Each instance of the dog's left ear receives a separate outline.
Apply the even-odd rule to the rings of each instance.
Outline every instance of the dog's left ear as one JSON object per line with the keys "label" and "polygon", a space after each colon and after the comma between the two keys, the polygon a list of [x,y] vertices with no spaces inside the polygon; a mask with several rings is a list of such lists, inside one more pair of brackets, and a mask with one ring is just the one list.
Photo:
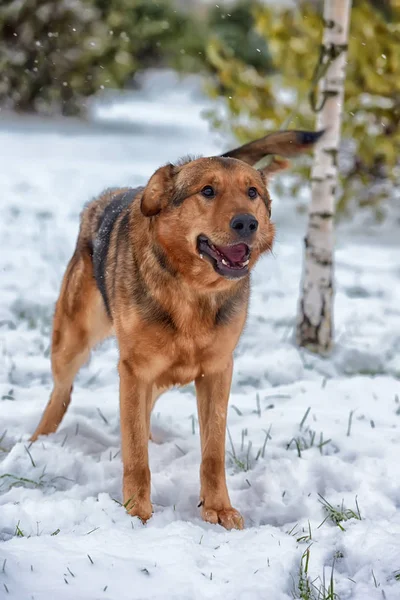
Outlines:
{"label": "dog's left ear", "polygon": [[140,205],[142,214],[147,217],[155,216],[163,210],[168,204],[174,192],[174,182],[175,168],[172,164],[168,164],[160,168],[153,174],[143,192]]}
{"label": "dog's left ear", "polygon": [[269,180],[270,176],[282,170],[287,169],[290,165],[290,161],[283,159],[274,157],[272,161],[267,165],[258,169],[261,174],[265,176],[265,183]]}
{"label": "dog's left ear", "polygon": [[[269,155],[279,155],[283,157],[294,157],[311,149],[324,133],[324,131],[311,132],[307,131],[290,130],[276,132],[232,150],[225,153],[221,157],[229,157],[238,159],[252,166],[259,162],[263,158]],[[276,160],[271,163],[269,172],[267,166],[262,172],[269,173],[275,172],[287,167],[290,163],[287,161],[278,161]]]}

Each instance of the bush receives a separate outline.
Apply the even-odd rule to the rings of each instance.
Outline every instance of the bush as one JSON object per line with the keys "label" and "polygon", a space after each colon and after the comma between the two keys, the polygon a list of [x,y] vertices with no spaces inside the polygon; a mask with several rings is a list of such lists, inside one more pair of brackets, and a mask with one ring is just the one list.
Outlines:
{"label": "bush", "polygon": [[182,69],[187,68],[184,53],[177,52],[177,46],[186,47],[194,56],[201,47],[199,29],[187,13],[175,10],[169,2],[149,0],[45,0],[3,0],[0,9],[0,36],[3,41],[0,51],[0,103],[16,110],[48,112],[61,109],[64,114],[77,114],[84,105],[84,99],[104,87],[121,88],[129,83],[138,70],[152,65],[173,62]]}
{"label": "bush", "polygon": [[[352,9],[343,121],[343,160],[340,166],[343,187],[337,210],[342,213],[366,205],[373,207],[378,219],[384,216],[381,200],[393,196],[393,188],[400,185],[400,10],[395,3],[358,0]],[[209,89],[212,96],[224,98],[224,109],[211,115],[215,126],[221,127],[228,112],[231,130],[243,141],[262,135],[265,131],[281,127],[308,128],[313,127],[315,117],[308,100],[313,72],[318,59],[322,30],[322,18],[314,3],[301,3],[300,10],[280,9],[259,5],[254,6],[254,16],[258,33],[269,41],[269,47],[275,67],[274,75],[266,77],[254,66],[238,57],[232,57],[227,46],[219,41],[209,44],[208,57],[215,70],[216,81]],[[289,192],[296,192],[308,173],[308,168],[301,168],[293,179]]]}
{"label": "bush", "polygon": [[0,36],[3,41],[0,47],[0,104],[19,111],[55,112],[60,110],[64,114],[78,114],[85,105],[85,99],[104,87],[119,89],[131,84],[137,72],[151,66],[170,66],[180,71],[215,73],[214,64],[208,60],[207,45],[214,40],[224,44],[231,57],[237,57],[264,72],[271,63],[266,42],[255,30],[253,16],[245,1],[231,7],[230,17],[216,7],[202,13],[185,10],[166,0],[4,0],[0,5]]}

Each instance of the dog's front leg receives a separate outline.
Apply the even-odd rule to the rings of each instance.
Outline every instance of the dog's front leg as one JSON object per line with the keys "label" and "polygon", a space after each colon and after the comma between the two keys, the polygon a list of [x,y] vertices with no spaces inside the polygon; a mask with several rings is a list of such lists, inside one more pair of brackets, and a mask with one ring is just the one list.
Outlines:
{"label": "dog's front leg", "polygon": [[229,363],[223,371],[209,375],[205,374],[195,380],[200,428],[202,460],[200,471],[201,487],[200,498],[202,506],[202,516],[204,520],[213,523],[219,523],[228,529],[242,529],[244,525],[243,519],[239,512],[232,507],[230,501],[226,483],[225,462],[225,442],[227,411],[232,375],[233,361],[231,357]]}
{"label": "dog's front leg", "polygon": [[138,377],[130,360],[121,359],[119,365],[120,387],[120,418],[123,466],[123,502],[128,512],[133,516],[138,516],[144,523],[152,516],[152,507],[150,499],[150,474],[148,454],[149,426],[149,413],[151,409],[152,391],[153,386]]}

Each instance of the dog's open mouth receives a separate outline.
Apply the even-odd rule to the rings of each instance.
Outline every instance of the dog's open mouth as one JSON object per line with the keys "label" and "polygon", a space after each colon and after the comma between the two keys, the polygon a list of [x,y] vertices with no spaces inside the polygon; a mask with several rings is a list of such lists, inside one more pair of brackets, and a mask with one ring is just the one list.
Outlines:
{"label": "dog's open mouth", "polygon": [[250,257],[250,248],[243,242],[234,244],[229,246],[218,246],[214,244],[204,235],[200,235],[197,240],[197,249],[201,258],[207,258],[217,273],[226,277],[231,278],[242,277],[248,273],[248,268]]}

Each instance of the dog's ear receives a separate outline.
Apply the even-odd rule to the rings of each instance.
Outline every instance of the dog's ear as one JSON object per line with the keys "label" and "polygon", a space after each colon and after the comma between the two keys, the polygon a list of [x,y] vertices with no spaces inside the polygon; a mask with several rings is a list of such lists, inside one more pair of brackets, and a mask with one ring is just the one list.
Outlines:
{"label": "dog's ear", "polygon": [[172,164],[168,164],[158,169],[154,174],[153,174],[143,192],[140,205],[142,214],[147,217],[155,216],[163,210],[168,204],[173,195],[174,189],[174,182],[175,168]]}
{"label": "dog's ear", "polygon": [[291,164],[288,160],[280,158],[274,157],[270,163],[265,166],[258,169],[261,174],[265,176],[266,184],[271,175],[283,170],[287,169]]}
{"label": "dog's ear", "polygon": [[[276,132],[227,152],[220,156],[225,157],[229,157],[238,159],[252,166],[268,155],[272,155],[276,154],[285,157],[294,157],[311,149],[324,133],[324,131],[311,132],[307,131],[290,130]],[[290,164],[286,160],[285,164],[282,161],[279,168],[279,160],[273,169],[274,161],[271,165],[270,173],[285,168]],[[268,168],[267,166],[263,172],[266,173]]]}

